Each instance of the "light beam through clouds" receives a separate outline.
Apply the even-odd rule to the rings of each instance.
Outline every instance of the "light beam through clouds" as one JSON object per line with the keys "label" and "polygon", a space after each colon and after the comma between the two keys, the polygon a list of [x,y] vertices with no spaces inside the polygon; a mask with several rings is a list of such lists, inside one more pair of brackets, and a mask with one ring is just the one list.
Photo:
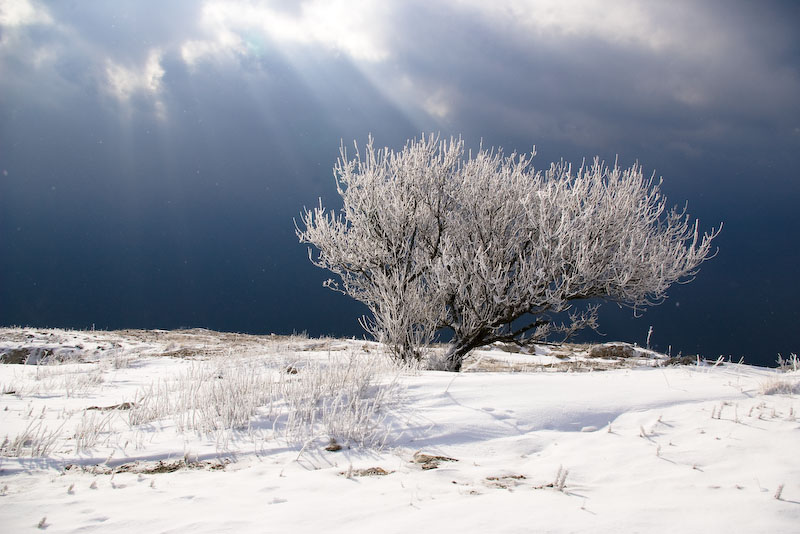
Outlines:
{"label": "light beam through clouds", "polygon": [[[704,266],[695,282],[671,292],[672,300],[635,321],[626,317],[604,323],[610,336],[634,340],[654,323],[655,341],[685,352],[763,354],[764,362],[799,348],[800,338],[789,332],[800,318],[795,270],[800,254],[790,238],[799,234],[800,185],[793,170],[800,145],[800,3],[677,0],[672,2],[519,0],[431,2],[425,0],[193,1],[46,2],[38,0],[0,0],[0,303],[0,324],[86,325],[161,327],[196,325],[228,330],[361,334],[354,319],[362,310],[319,287],[325,275],[310,266],[294,235],[291,220],[320,197],[336,204],[331,169],[340,143],[363,142],[371,132],[379,144],[396,148],[422,131],[464,136],[466,142],[526,152],[536,144],[538,167],[563,157],[574,162],[594,155],[628,164],[637,159],[663,177],[670,201],[689,201],[689,210],[707,228],[725,221],[718,257]],[[755,339],[775,340],[763,348]]]}

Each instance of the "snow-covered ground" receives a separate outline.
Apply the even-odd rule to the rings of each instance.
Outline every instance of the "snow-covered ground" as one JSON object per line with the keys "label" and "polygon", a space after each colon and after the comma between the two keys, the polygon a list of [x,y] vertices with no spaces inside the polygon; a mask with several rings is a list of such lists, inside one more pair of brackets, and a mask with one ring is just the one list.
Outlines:
{"label": "snow-covered ground", "polygon": [[591,357],[589,347],[540,347],[532,354],[511,354],[496,347],[476,353],[464,366],[471,371],[459,374],[395,368],[374,342],[221,334],[202,330],[184,331],[73,332],[60,330],[0,329],[0,354],[39,365],[0,364],[0,532],[14,532],[166,532],[792,532],[800,522],[800,374],[735,364],[666,366],[662,357],[636,348],[625,357]]}

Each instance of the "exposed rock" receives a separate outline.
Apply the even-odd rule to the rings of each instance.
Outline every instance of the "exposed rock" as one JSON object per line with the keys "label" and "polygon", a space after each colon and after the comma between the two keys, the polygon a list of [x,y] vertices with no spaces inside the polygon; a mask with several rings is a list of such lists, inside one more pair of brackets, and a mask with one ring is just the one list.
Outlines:
{"label": "exposed rock", "polygon": [[335,452],[339,451],[343,448],[342,447],[335,439],[331,438],[329,443],[325,448],[325,450],[331,452]]}
{"label": "exposed rock", "polygon": [[0,363],[11,364],[25,364],[29,356],[32,349],[28,348],[20,348],[18,349],[11,349],[7,350],[4,354],[0,355]]}
{"label": "exposed rock", "polygon": [[[690,365],[695,365],[698,360],[697,356],[678,356],[667,359],[664,363],[665,366]],[[703,361],[702,357],[700,361]]]}
{"label": "exposed rock", "polygon": [[82,351],[76,347],[52,346],[28,346],[17,348],[0,348],[0,363],[9,364],[25,364],[32,365],[44,363],[74,361],[80,358]]}
{"label": "exposed rock", "polygon": [[591,358],[616,359],[623,359],[635,357],[636,352],[633,346],[625,343],[608,343],[606,344],[592,346],[587,356]]}
{"label": "exposed rock", "polygon": [[455,462],[459,460],[450,457],[435,455],[430,455],[422,453],[418,451],[414,454],[412,462],[414,463],[421,464],[422,470],[438,469],[440,462]]}

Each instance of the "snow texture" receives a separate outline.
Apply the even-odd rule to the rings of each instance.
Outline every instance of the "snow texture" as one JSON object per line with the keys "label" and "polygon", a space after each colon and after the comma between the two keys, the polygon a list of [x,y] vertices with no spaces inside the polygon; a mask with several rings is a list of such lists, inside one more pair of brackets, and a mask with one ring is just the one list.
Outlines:
{"label": "snow texture", "polygon": [[[1,329],[0,354],[33,347],[62,355],[34,365],[0,364],[0,423],[3,454],[0,458],[0,523],[2,532],[27,532],[39,526],[50,532],[544,532],[791,532],[800,520],[800,458],[797,454],[800,374],[731,363],[665,366],[663,356],[634,347],[633,358],[590,358],[591,347],[537,347],[531,354],[506,352],[501,345],[486,347],[468,358],[461,374],[398,368],[377,344],[363,341],[226,334],[204,331],[71,332],[59,330]],[[254,377],[271,376],[274,384],[306,384],[297,390],[281,389],[234,428],[191,427],[178,403],[139,424],[131,420],[149,388],[168,390],[171,401],[188,398],[181,384],[199,388],[240,379],[236,368],[250,369]],[[314,412],[319,419],[292,427],[279,399],[289,402],[298,392],[321,391],[314,401],[323,406],[338,393],[324,388],[335,379],[339,387],[367,384],[357,397],[365,402],[385,393],[379,403],[367,404],[366,419],[356,419],[350,405],[338,412],[344,420],[374,425],[367,433],[347,435],[348,428],[326,427],[323,411]]]}

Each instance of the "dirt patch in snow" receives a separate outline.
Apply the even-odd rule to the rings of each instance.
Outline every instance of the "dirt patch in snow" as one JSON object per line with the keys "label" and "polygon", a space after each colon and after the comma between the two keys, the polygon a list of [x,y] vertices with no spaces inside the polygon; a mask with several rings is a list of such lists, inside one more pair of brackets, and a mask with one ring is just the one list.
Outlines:
{"label": "dirt patch in snow", "polygon": [[96,406],[91,406],[85,409],[88,411],[102,411],[125,410],[129,410],[135,406],[135,404],[130,402],[121,402],[123,403],[107,406],[102,407]]}
{"label": "dirt patch in snow", "polygon": [[341,472],[339,474],[349,478],[354,477],[364,477],[383,476],[387,476],[395,471],[388,471],[380,467],[368,467],[370,468],[351,469],[347,471]]}
{"label": "dirt patch in snow", "polygon": [[206,470],[210,471],[223,470],[230,462],[230,460],[216,461],[187,461],[182,459],[172,462],[159,461],[155,463],[143,462],[135,462],[127,463],[112,467],[103,464],[88,466],[84,466],[73,464],[66,465],[64,470],[68,472],[80,472],[101,475],[110,475],[122,473],[149,474],[157,474],[170,473],[184,469],[187,470]]}
{"label": "dirt patch in snow", "polygon": [[486,484],[490,487],[501,489],[510,489],[517,486],[521,480],[528,478],[524,475],[520,474],[518,475],[492,476],[486,477]]}

